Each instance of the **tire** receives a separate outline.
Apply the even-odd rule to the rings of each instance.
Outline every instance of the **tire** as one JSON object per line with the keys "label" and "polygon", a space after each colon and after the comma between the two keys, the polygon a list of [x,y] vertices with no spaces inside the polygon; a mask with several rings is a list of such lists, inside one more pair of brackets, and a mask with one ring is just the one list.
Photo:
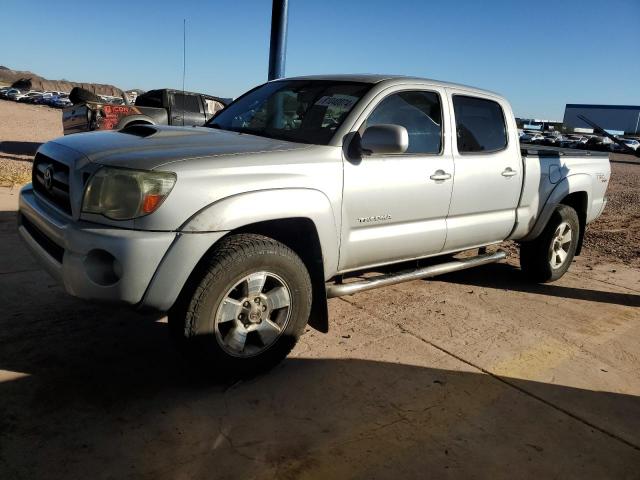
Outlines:
{"label": "tire", "polygon": [[225,238],[203,261],[174,308],[169,313],[169,325],[174,341],[187,360],[201,372],[219,379],[232,379],[255,375],[270,369],[284,359],[296,344],[309,319],[312,297],[312,288],[309,274],[302,260],[288,247],[270,238],[253,234],[238,234]]}
{"label": "tire", "polygon": [[69,95],[69,99],[74,105],[79,104],[93,102],[101,103],[102,101],[99,96],[88,90],[84,89],[80,87],[74,87],[71,91]]}
{"label": "tire", "polygon": [[545,228],[538,238],[530,242],[523,242],[520,246],[520,261],[521,269],[530,280],[541,283],[551,282],[557,280],[563,276],[570,266],[575,254],[580,234],[580,226],[577,213],[572,207],[562,204],[557,206]]}

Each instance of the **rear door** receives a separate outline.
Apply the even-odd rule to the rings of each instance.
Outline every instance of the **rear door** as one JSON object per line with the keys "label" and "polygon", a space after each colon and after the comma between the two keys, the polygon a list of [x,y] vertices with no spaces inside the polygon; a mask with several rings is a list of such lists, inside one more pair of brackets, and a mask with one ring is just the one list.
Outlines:
{"label": "rear door", "polygon": [[447,222],[447,238],[443,251],[452,251],[505,240],[514,227],[522,183],[522,164],[517,136],[517,129],[508,103],[496,97],[447,88],[452,109],[452,128],[454,132],[453,155],[455,166],[455,179]]}
{"label": "rear door", "polygon": [[62,112],[62,122],[64,135],[89,131],[89,117],[88,112],[89,108],[87,104],[84,103],[64,108]]}
{"label": "rear door", "polygon": [[186,93],[174,93],[173,98],[171,116],[171,125],[188,126],[199,126],[203,125],[205,120],[204,109],[199,95],[197,95]]}
{"label": "rear door", "polygon": [[369,155],[349,153],[344,162],[344,178],[342,236],[339,268],[344,271],[436,254],[442,250],[446,236],[446,219],[453,183],[453,162],[449,142],[446,143],[448,110],[444,88],[403,85],[382,91],[363,112],[355,127],[361,135],[367,126],[379,124],[396,124],[406,128],[409,135],[409,149],[403,154]]}

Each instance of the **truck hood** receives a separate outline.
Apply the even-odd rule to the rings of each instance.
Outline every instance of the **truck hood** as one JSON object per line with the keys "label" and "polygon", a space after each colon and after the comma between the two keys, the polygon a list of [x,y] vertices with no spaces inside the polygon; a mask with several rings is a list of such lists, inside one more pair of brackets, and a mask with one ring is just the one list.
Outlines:
{"label": "truck hood", "polygon": [[54,140],[54,143],[76,151],[92,163],[145,170],[151,170],[174,162],[197,158],[291,150],[309,148],[309,145],[278,140],[246,134],[201,127],[180,127],[145,125],[135,125],[119,131],[94,132],[70,135]]}

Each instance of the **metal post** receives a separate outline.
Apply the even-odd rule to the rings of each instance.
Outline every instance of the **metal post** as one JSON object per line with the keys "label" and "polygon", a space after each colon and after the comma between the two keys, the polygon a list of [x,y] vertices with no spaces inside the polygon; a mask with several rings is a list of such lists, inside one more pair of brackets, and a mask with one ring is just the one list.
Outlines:
{"label": "metal post", "polygon": [[269,63],[268,80],[272,80],[284,77],[285,67],[287,30],[288,14],[288,0],[273,0],[272,7],[272,14]]}

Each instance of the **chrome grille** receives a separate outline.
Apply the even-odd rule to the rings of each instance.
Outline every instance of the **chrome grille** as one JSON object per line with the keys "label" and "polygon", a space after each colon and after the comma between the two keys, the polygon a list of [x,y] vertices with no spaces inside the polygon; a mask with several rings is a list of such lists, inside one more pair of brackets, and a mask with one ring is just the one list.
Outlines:
{"label": "chrome grille", "polygon": [[41,153],[37,153],[34,159],[32,174],[32,182],[34,190],[40,195],[44,197],[67,214],[71,215],[70,195],[69,186],[69,167]]}

